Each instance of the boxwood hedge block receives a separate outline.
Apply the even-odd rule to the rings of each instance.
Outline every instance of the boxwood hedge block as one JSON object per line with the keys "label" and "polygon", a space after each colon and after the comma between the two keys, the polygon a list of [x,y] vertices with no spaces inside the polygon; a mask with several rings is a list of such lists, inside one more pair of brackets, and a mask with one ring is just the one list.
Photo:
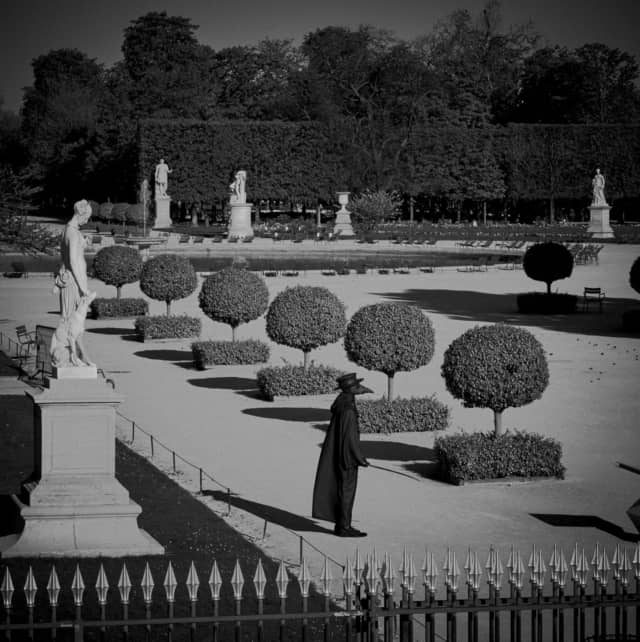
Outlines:
{"label": "boxwood hedge block", "polygon": [[145,341],[157,339],[168,339],[197,338],[201,332],[201,319],[185,315],[177,316],[154,316],[138,317],[135,322],[135,330],[137,335],[140,340]]}
{"label": "boxwood hedge block", "polygon": [[242,341],[208,341],[194,342],[191,347],[196,368],[203,369],[217,365],[238,365],[264,363],[268,361],[270,353],[270,348],[266,343],[256,340],[246,340]]}
{"label": "boxwood hedge block", "polygon": [[327,366],[310,364],[306,369],[302,366],[287,365],[283,366],[267,367],[258,371],[256,375],[258,387],[265,399],[272,400],[276,396],[298,396],[334,393],[336,389],[336,379],[346,372]]}
{"label": "boxwood hedge block", "polygon": [[125,318],[142,316],[148,314],[149,305],[147,301],[141,298],[97,298],[92,301],[91,306],[91,315],[94,319],[109,318]]}
{"label": "boxwood hedge block", "polygon": [[558,441],[535,433],[509,431],[499,435],[478,432],[466,434],[462,433],[437,437],[434,443],[434,449],[441,466],[441,476],[447,480],[455,482],[475,480],[486,480],[510,477],[549,477],[564,478],[565,469],[561,462],[562,446]]}
{"label": "boxwood hedge block", "polygon": [[410,398],[397,398],[390,401],[385,398],[377,400],[358,398],[357,403],[360,431],[366,433],[422,432],[427,431],[445,430],[449,424],[449,408],[433,396],[428,397]]}

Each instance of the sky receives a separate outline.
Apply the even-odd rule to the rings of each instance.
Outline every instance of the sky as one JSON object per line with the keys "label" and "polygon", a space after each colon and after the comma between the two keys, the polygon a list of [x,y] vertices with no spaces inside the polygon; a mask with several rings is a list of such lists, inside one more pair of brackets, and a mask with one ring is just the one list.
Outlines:
{"label": "sky", "polygon": [[[108,66],[120,59],[124,29],[135,19],[151,11],[165,11],[169,14],[187,17],[200,28],[195,32],[198,40],[216,50],[229,46],[254,44],[265,38],[291,39],[298,45],[305,34],[328,25],[354,27],[365,24],[388,29],[405,40],[430,32],[435,24],[456,9],[465,8],[476,14],[485,5],[484,0],[227,0],[8,0],[0,14],[0,95],[4,100],[3,108],[18,111],[22,100],[23,88],[32,84],[31,61],[36,57],[57,48],[76,48]],[[531,21],[546,44],[557,44],[574,48],[589,42],[600,42],[633,54],[640,63],[640,38],[637,33],[640,22],[640,0],[502,0],[502,9],[504,26]]]}

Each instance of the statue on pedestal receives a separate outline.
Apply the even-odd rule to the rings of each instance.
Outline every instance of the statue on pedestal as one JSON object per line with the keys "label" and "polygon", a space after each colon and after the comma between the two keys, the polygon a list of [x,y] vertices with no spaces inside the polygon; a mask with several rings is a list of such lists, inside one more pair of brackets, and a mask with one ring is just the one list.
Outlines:
{"label": "statue on pedestal", "polygon": [[245,188],[247,172],[243,170],[238,170],[235,175],[234,180],[229,186],[231,192],[230,195],[230,204],[242,204],[246,203],[246,188]]}
{"label": "statue on pedestal", "polygon": [[154,178],[155,188],[155,198],[160,199],[169,198],[167,193],[168,181],[168,174],[172,172],[173,170],[169,168],[162,157],[157,165],[156,165]]}
{"label": "statue on pedestal", "polygon": [[52,364],[57,367],[82,366],[95,366],[88,358],[82,343],[82,335],[88,307],[97,294],[89,290],[84,253],[86,241],[79,227],[89,221],[92,212],[90,204],[84,199],[74,203],[74,214],[66,226],[61,238],[61,257],[62,263],[55,278],[55,287],[60,291],[61,311],[61,319],[52,338],[50,349]]}
{"label": "statue on pedestal", "polygon": [[607,204],[604,192],[605,182],[605,177],[601,174],[600,169],[596,169],[596,174],[592,180],[593,194],[592,206],[606,206]]}

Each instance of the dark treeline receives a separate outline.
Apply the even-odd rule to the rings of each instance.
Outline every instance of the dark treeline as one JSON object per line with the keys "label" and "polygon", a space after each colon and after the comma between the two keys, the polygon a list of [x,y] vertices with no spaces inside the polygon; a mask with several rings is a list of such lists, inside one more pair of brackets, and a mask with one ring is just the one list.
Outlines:
{"label": "dark treeline", "polygon": [[139,183],[162,154],[173,168],[171,197],[208,203],[222,198],[233,169],[249,169],[251,198],[275,198],[302,201],[332,200],[336,189],[359,191],[366,189],[395,190],[424,203],[442,203],[459,210],[468,203],[541,201],[552,216],[558,199],[575,199],[577,207],[588,202],[590,177],[599,165],[608,179],[607,196],[624,202],[640,196],[638,164],[640,109],[637,61],[628,54],[595,42],[575,49],[541,46],[532,25],[502,26],[499,3],[491,0],[479,16],[456,10],[423,36],[409,42],[378,28],[323,27],[306,35],[299,46],[284,40],[264,40],[254,45],[215,49],[198,41],[191,19],[153,12],[132,21],[123,33],[122,60],[108,68],[75,49],[57,49],[33,59],[33,85],[26,89],[19,117],[0,111],[0,180],[3,197],[18,200],[38,187],[37,202],[53,212],[84,196],[97,201],[135,201]]}

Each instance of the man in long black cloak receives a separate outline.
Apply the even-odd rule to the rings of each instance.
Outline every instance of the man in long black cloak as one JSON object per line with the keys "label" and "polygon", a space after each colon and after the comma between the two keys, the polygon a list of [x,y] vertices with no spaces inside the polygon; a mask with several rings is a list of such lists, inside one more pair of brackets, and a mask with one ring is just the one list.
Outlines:
{"label": "man in long black cloak", "polygon": [[355,403],[355,395],[373,391],[361,385],[362,379],[358,379],[354,372],[337,379],[341,392],[331,406],[331,421],[321,451],[314,485],[312,514],[314,518],[335,522],[335,534],[341,537],[363,537],[367,534],[357,530],[351,526],[352,512],[357,484],[358,466],[365,467],[369,465],[361,450],[359,434],[358,415]]}

